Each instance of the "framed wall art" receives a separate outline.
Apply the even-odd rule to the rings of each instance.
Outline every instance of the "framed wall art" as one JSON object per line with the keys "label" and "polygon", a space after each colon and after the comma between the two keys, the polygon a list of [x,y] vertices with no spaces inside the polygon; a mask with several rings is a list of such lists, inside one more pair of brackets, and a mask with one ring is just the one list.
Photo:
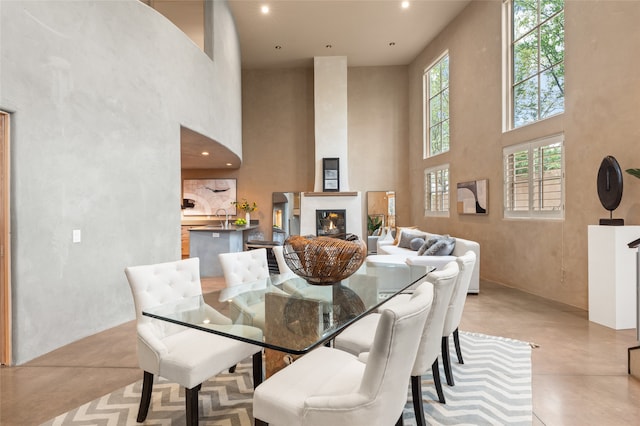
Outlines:
{"label": "framed wall art", "polygon": [[339,192],[339,158],[323,158],[323,192]]}
{"label": "framed wall art", "polygon": [[183,183],[183,214],[186,216],[208,216],[215,215],[218,210],[223,208],[229,216],[236,216],[236,206],[232,204],[236,199],[236,179],[185,179]]}
{"label": "framed wall art", "polygon": [[488,214],[488,180],[486,179],[457,183],[457,212],[460,214],[472,214],[481,215]]}

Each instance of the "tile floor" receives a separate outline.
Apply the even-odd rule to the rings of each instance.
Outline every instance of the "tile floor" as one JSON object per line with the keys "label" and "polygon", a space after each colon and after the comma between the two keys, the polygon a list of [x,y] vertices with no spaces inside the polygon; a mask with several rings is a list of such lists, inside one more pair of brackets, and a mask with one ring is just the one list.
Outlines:
{"label": "tile floor", "polygon": [[[482,281],[480,295],[468,297],[460,330],[503,336],[535,343],[540,346],[532,351],[533,375],[533,425],[617,425],[640,424],[640,380],[627,374],[627,348],[636,345],[635,330],[617,331],[589,322],[587,312],[492,283]],[[105,394],[140,379],[143,375],[137,366],[135,349],[136,341],[134,322],[130,322],[71,344],[18,367],[3,367],[0,371],[0,424],[4,426],[36,425]],[[219,278],[203,282],[204,291],[215,288],[223,283]]]}

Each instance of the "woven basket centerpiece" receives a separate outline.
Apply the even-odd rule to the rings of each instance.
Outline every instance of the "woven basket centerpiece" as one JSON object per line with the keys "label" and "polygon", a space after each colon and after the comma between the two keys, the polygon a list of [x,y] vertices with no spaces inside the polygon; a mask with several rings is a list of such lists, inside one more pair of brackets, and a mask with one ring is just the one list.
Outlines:
{"label": "woven basket centerpiece", "polygon": [[366,257],[367,249],[363,241],[357,238],[344,240],[330,237],[300,236],[295,235],[288,238],[284,243],[283,250],[285,262],[294,273],[303,278],[310,284],[319,285],[330,285],[338,282],[352,275],[362,264]]}

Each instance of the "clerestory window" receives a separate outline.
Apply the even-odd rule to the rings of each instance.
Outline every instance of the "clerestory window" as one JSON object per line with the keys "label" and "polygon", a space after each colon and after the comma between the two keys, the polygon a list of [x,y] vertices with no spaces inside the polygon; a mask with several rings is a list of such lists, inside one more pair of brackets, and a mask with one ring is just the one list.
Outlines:
{"label": "clerestory window", "polygon": [[447,52],[430,67],[425,72],[423,76],[424,108],[424,141],[423,146],[424,158],[431,157],[441,153],[449,151],[450,144],[449,121],[449,57]]}
{"label": "clerestory window", "polygon": [[564,60],[564,0],[505,0],[505,13],[508,26],[506,33],[508,52],[508,106],[507,129],[517,128],[564,112],[565,65]]}

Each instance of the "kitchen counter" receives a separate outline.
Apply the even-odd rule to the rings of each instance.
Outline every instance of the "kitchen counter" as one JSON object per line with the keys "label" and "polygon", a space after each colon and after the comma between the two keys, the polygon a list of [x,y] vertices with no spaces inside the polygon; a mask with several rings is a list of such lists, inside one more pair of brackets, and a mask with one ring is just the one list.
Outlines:
{"label": "kitchen counter", "polygon": [[215,276],[222,276],[223,272],[217,255],[221,253],[238,252],[243,251],[245,242],[248,238],[248,231],[258,228],[258,224],[252,224],[248,226],[236,226],[232,224],[225,228],[223,223],[219,222],[202,226],[196,226],[186,225],[183,220],[182,226],[187,226],[189,233],[189,257],[196,257],[200,259],[200,274],[202,277]]}
{"label": "kitchen counter", "polygon": [[228,232],[245,231],[258,228],[260,226],[256,225],[242,226],[238,226],[231,224],[226,228],[217,224],[215,225],[193,226],[189,228],[190,233],[191,232],[207,231],[212,232],[212,231],[219,232]]}
{"label": "kitchen counter", "polygon": [[[197,226],[224,226],[224,216],[221,220],[218,216],[216,219],[203,217],[202,218],[196,217],[182,217],[181,222],[181,226],[188,226],[192,227]],[[228,221],[229,227],[234,226],[233,224],[237,218],[241,218],[238,216],[231,216]],[[251,223],[252,226],[258,224],[258,220],[252,220]]]}

